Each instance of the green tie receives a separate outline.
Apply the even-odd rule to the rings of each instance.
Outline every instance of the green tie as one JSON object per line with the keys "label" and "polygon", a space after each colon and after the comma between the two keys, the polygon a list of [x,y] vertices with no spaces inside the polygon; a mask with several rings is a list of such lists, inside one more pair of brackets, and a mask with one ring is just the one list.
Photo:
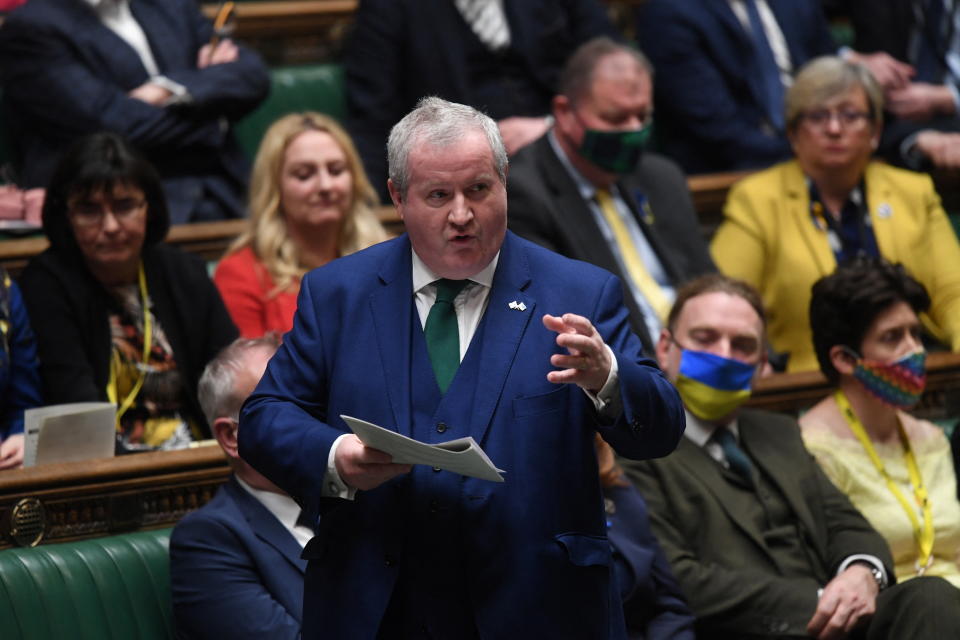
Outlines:
{"label": "green tie", "polygon": [[437,291],[436,300],[430,310],[424,329],[424,333],[431,362],[441,393],[445,393],[451,382],[460,364],[460,350],[457,317],[453,302],[461,290],[468,284],[469,280],[456,280],[440,279],[434,283]]}

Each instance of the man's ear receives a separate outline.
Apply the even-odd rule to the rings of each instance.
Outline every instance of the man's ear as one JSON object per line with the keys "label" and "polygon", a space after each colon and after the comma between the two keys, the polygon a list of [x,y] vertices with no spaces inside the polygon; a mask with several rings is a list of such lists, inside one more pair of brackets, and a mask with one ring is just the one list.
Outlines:
{"label": "man's ear", "polygon": [[389,194],[392,202],[396,208],[401,219],[403,219],[402,196],[400,189],[398,189],[391,179],[388,179],[387,185]]}
{"label": "man's ear", "polygon": [[856,366],[856,358],[851,354],[847,348],[839,345],[834,345],[829,352],[830,361],[836,371],[842,375],[852,375]]}
{"label": "man's ear", "polygon": [[664,369],[667,365],[670,349],[674,347],[670,331],[666,328],[662,328],[655,348],[657,360],[661,368]]}
{"label": "man's ear", "polygon": [[217,418],[211,426],[212,431],[217,441],[228,457],[234,459],[239,459],[237,434],[238,430],[238,423],[234,420],[230,418],[221,416]]}

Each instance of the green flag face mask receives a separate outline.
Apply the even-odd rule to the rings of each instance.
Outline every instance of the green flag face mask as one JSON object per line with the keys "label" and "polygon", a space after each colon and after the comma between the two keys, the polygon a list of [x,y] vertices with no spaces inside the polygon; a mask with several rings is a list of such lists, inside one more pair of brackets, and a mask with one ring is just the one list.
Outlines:
{"label": "green flag face mask", "polygon": [[613,174],[622,175],[633,171],[637,165],[650,137],[652,130],[649,124],[640,129],[608,131],[585,128],[584,137],[580,144],[578,151],[583,158],[600,168]]}

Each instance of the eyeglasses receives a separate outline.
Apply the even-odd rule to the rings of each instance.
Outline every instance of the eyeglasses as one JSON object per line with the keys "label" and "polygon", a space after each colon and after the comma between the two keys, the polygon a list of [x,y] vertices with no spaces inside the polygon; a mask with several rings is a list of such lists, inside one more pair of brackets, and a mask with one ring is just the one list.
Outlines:
{"label": "eyeglasses", "polygon": [[71,218],[77,226],[90,227],[101,226],[108,210],[120,222],[124,222],[143,210],[146,205],[146,201],[142,199],[130,198],[122,198],[117,200],[113,200],[106,204],[91,202],[80,202],[70,206],[69,211]]}
{"label": "eyeglasses", "polygon": [[832,111],[827,109],[819,109],[813,111],[805,112],[800,114],[800,119],[814,129],[826,130],[835,118],[841,129],[846,129],[853,130],[862,128],[870,119],[869,112],[849,110]]}

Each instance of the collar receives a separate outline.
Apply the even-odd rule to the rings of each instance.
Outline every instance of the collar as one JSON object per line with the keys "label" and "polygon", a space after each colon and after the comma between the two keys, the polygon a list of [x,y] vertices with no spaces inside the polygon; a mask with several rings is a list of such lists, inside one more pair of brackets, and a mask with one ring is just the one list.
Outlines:
{"label": "collar", "polygon": [[[714,432],[720,425],[713,424],[702,420],[685,409],[686,419],[686,428],[683,434],[699,447],[703,447],[708,443]],[[739,428],[738,421],[735,417],[730,423],[724,425],[735,437],[739,442]]]}
{"label": "collar", "polygon": [[269,511],[289,530],[293,530],[297,523],[301,510],[300,506],[288,495],[274,492],[255,489],[235,474],[234,476],[240,486],[255,498]]}
{"label": "collar", "polygon": [[[422,260],[415,251],[411,247],[412,261],[412,270],[413,292],[415,293],[420,291],[427,286],[442,278],[434,273]],[[481,285],[490,288],[492,284],[500,254],[499,250],[490,263],[479,272],[468,278],[470,281]]]}
{"label": "collar", "polygon": [[[588,202],[593,200],[597,189],[594,185],[590,182],[573,166],[568,157],[556,138],[554,129],[551,129],[547,134],[549,142],[554,152],[572,179],[578,191],[583,199]],[[610,187],[612,192],[615,188],[615,184]]]}

